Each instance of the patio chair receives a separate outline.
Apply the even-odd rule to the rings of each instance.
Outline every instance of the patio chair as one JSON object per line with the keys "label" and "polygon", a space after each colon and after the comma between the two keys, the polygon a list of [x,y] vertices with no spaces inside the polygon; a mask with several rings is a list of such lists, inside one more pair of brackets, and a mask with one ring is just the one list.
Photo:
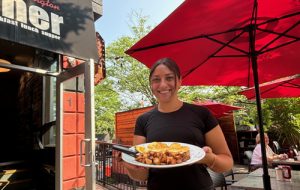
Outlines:
{"label": "patio chair", "polygon": [[213,182],[214,188],[216,189],[218,187],[222,188],[220,189],[223,190],[223,187],[226,190],[227,190],[227,185],[225,177],[223,173],[218,173],[213,171],[208,168],[207,167],[207,171],[208,171]]}
{"label": "patio chair", "polygon": [[226,177],[229,177],[230,176],[232,181],[235,181],[235,174],[240,174],[240,172],[234,172],[233,169],[228,170],[230,171],[224,172],[223,171],[223,175]]}
{"label": "patio chair", "polygon": [[253,151],[252,150],[248,150],[244,152],[245,157],[246,156],[248,163],[248,172],[251,172],[252,168],[251,170],[251,162]]}
{"label": "patio chair", "polygon": [[273,141],[273,148],[275,153],[278,154],[286,153],[290,150],[288,149],[282,148],[277,141]]}
{"label": "patio chair", "polygon": [[[239,178],[244,175],[249,174],[249,170],[248,172],[242,171],[235,171],[232,169],[228,170],[230,171],[224,172],[223,173],[223,174],[225,178],[226,183],[227,185],[231,185],[239,180],[236,179],[238,178]],[[241,176],[236,178],[235,175],[239,175]]]}
{"label": "patio chair", "polygon": [[246,157],[248,161],[248,171],[249,173],[259,168],[262,168],[263,166],[262,164],[254,165],[251,164],[251,162],[253,151],[249,150],[247,151],[245,151],[244,154]]}

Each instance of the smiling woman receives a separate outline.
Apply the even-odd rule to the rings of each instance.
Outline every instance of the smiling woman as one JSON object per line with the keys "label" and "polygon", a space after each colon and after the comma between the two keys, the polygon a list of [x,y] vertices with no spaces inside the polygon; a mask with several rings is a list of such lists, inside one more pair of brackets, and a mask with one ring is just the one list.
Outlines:
{"label": "smiling woman", "polygon": [[172,60],[168,58],[163,58],[154,63],[150,71],[149,79],[152,92],[158,101],[158,105],[151,110],[143,114],[138,117],[135,125],[134,140],[134,145],[155,142],[173,142],[184,143],[189,146],[193,145],[201,149],[205,152],[205,156],[192,164],[186,165],[181,165],[180,167],[164,169],[154,168],[142,168],[132,164],[122,163],[128,171],[131,178],[140,181],[147,180],[148,189],[163,190],[167,189],[178,190],[186,189],[193,190],[198,190],[200,189],[209,190],[213,189],[213,183],[206,168],[208,167],[212,170],[218,172],[223,172],[229,170],[233,165],[232,157],[221,129],[216,119],[207,108],[198,105],[190,104],[183,102],[179,99],[177,94],[181,84],[181,78],[180,71],[176,63]]}

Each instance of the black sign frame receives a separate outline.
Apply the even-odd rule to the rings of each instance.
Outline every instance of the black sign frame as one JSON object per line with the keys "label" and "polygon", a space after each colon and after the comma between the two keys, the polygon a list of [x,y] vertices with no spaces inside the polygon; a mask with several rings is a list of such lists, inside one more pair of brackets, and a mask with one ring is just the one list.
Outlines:
{"label": "black sign frame", "polygon": [[69,56],[84,60],[93,59],[97,61],[98,57],[97,53],[96,36],[92,6],[92,1],[86,0],[0,0],[0,39],[2,39],[37,48],[60,54]]}

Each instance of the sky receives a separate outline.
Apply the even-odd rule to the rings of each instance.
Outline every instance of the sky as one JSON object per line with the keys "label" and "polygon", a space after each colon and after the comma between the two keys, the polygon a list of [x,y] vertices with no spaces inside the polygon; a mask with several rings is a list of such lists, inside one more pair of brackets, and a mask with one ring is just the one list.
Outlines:
{"label": "sky", "polygon": [[147,25],[155,26],[161,22],[174,10],[185,0],[103,0],[103,16],[98,19],[95,24],[96,30],[101,35],[105,42],[106,46],[112,42],[123,36],[130,35],[132,34],[129,28],[130,19],[130,14],[134,11],[142,12],[142,16],[148,16],[148,21]]}

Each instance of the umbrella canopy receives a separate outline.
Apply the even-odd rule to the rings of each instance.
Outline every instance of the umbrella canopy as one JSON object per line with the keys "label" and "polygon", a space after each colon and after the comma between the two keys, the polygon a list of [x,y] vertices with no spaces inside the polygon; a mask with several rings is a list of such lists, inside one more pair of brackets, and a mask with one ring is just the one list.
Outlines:
{"label": "umbrella canopy", "polygon": [[[187,0],[152,31],[128,50],[125,52],[135,58],[149,67],[157,60],[164,57],[169,57],[176,61],[180,66],[183,78],[183,85],[219,85],[242,86],[250,87],[254,85],[250,58],[252,53],[256,54],[259,79],[261,83],[287,76],[300,73],[300,68],[298,64],[294,64],[296,60],[300,60],[299,47],[300,30],[299,23],[300,2],[292,0],[259,0],[257,8],[255,5],[256,0],[232,0],[228,1],[220,0],[201,1],[197,0]],[[255,50],[251,50],[249,43],[250,38],[255,38],[254,46]],[[256,30],[255,35],[251,37],[254,28]]]}
{"label": "umbrella canopy", "polygon": [[298,62],[300,55],[299,51],[300,45],[300,29],[299,25],[300,21],[300,2],[293,0],[225,0],[212,0],[208,1],[190,0],[185,0],[177,9],[152,31],[128,50],[125,52],[150,67],[156,61],[164,57],[169,57],[176,61],[180,68],[183,76],[183,85],[202,85],[255,86],[261,145],[263,167],[264,175],[263,173],[264,189],[271,190],[270,178],[268,174],[266,153],[264,140],[261,105],[258,84],[261,83],[288,76],[300,73],[300,68]]}
{"label": "umbrella canopy", "polygon": [[[259,85],[261,98],[283,98],[300,97],[300,75],[296,75],[292,77],[288,77]],[[240,94],[244,95],[249,99],[254,99],[255,97],[255,92],[254,88],[250,88],[240,92]]]}
{"label": "umbrella canopy", "polygon": [[229,113],[235,110],[243,109],[241,107],[235,106],[230,105],[218,102],[210,101],[201,102],[197,101],[192,103],[194,104],[206,107],[211,111],[214,116],[218,118],[224,116],[225,116]]}

